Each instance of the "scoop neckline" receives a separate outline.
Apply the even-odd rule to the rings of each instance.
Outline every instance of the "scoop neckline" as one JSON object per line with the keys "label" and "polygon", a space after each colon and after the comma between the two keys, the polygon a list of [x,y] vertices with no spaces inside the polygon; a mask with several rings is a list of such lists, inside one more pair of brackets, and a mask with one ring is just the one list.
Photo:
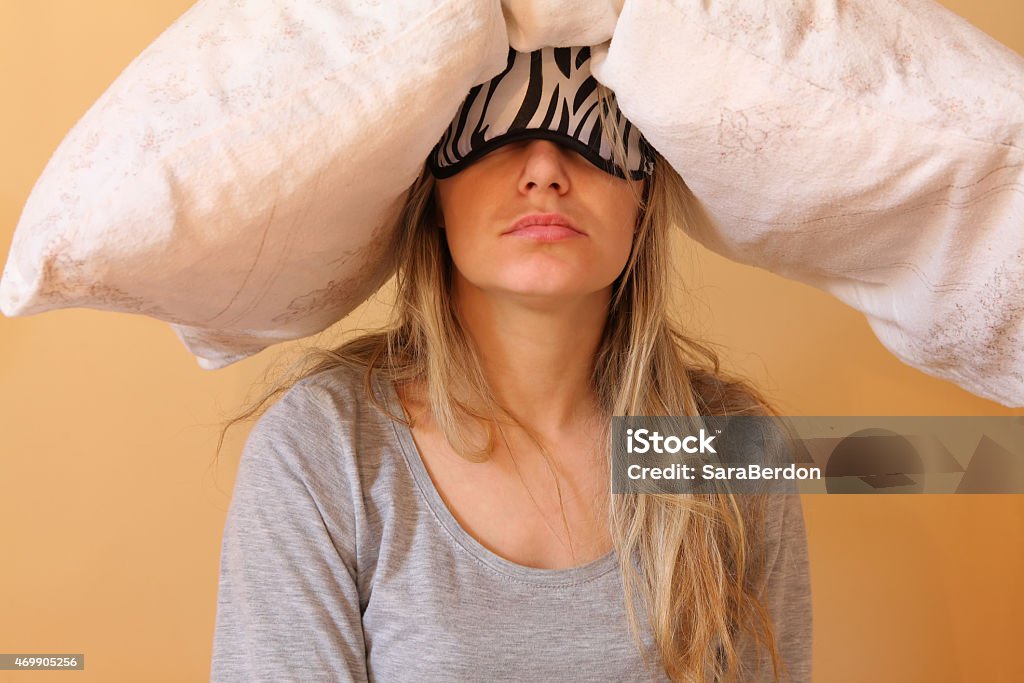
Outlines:
{"label": "scoop neckline", "polygon": [[[449,534],[454,541],[478,560],[493,570],[522,582],[548,586],[568,586],[583,583],[597,578],[611,571],[616,565],[617,552],[614,548],[604,555],[585,564],[570,568],[550,569],[531,567],[514,562],[491,551],[463,528],[445,503],[428,472],[409,425],[390,419],[397,444],[422,496],[432,511],[435,518]],[[373,378],[379,389],[383,386],[383,393],[388,409],[396,415],[406,415],[398,396],[394,381],[378,377]]]}

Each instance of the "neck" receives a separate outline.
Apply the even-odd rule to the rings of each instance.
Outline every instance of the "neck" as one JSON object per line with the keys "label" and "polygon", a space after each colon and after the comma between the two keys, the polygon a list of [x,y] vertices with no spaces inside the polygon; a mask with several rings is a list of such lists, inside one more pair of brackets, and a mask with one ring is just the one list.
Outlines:
{"label": "neck", "polygon": [[484,374],[500,404],[529,427],[545,435],[557,438],[571,433],[596,412],[596,396],[590,385],[593,363],[607,319],[611,289],[577,297],[567,297],[556,302],[521,296],[496,296],[457,278],[454,295],[456,307],[465,329],[480,356]]}

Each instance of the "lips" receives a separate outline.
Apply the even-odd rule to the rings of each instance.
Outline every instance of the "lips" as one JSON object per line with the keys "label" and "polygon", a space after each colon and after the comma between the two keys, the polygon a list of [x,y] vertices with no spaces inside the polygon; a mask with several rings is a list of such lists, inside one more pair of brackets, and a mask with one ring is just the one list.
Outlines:
{"label": "lips", "polygon": [[561,235],[570,236],[571,232],[581,235],[585,234],[567,217],[558,213],[536,213],[524,216],[513,222],[504,234],[523,233],[527,231],[540,234]]}

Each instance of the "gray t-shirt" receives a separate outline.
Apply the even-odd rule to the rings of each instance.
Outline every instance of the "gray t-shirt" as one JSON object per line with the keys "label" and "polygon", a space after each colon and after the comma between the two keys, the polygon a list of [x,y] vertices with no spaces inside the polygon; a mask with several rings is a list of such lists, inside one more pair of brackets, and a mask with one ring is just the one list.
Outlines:
{"label": "gray t-shirt", "polygon": [[[224,530],[211,673],[211,681],[384,681],[388,682],[529,681],[668,681],[654,657],[655,676],[646,669],[628,626],[616,552],[573,569],[539,569],[516,564],[488,550],[459,525],[434,486],[407,427],[379,413],[364,394],[361,371],[335,368],[304,378],[285,393],[253,426],[242,453]],[[810,681],[811,608],[805,532],[799,495],[772,495],[769,510],[768,571],[763,593],[774,619],[779,647],[795,681]],[[374,375],[374,388],[394,414],[403,415],[393,384]],[[639,608],[645,646],[653,653],[651,634]]]}

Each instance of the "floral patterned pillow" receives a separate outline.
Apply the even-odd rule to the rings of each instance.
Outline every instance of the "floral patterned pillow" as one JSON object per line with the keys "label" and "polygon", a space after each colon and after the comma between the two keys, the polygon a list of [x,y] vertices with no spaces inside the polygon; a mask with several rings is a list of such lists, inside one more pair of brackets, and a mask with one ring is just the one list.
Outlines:
{"label": "floral patterned pillow", "polygon": [[391,274],[386,252],[395,209],[470,87],[499,73],[507,61],[507,31],[498,1],[458,0],[436,3],[406,0],[200,0],[133,61],[68,133],[36,182],[20,217],[0,284],[0,310],[9,317],[74,306],[143,314],[167,321],[205,369],[223,367],[275,343],[320,332],[356,307]]}
{"label": "floral patterned pillow", "polygon": [[502,70],[509,45],[521,50],[592,43],[594,77],[615,91],[621,110],[685,178],[711,220],[690,233],[717,253],[822,288],[864,314],[881,342],[903,362],[1006,405],[1024,406],[1024,58],[932,0],[734,0],[719,4],[689,0],[448,0],[429,8],[415,0],[200,0],[136,59],[65,138],[34,187],[18,225],[0,286],[0,311],[13,316],[77,305],[147,314],[168,321],[204,368],[223,367],[277,342],[317,333],[350,312],[391,273],[385,247],[399,201],[468,89]]}
{"label": "floral patterned pillow", "polygon": [[721,255],[824,289],[864,314],[881,342],[903,362],[1008,406],[1024,406],[1024,58],[932,0],[843,0],[733,0],[726,2],[650,0],[625,3],[610,44],[593,49],[592,69],[596,78],[615,90],[620,108],[680,173],[702,203],[711,224],[691,230],[693,237]]}

